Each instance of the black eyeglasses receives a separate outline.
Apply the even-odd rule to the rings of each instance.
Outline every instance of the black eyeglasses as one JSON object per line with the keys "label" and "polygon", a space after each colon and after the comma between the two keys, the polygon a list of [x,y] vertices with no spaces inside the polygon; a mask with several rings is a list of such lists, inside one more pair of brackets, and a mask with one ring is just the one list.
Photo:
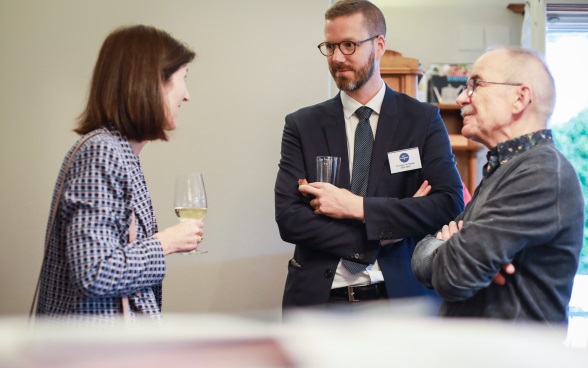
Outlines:
{"label": "black eyeglasses", "polygon": [[520,86],[524,85],[521,83],[515,83],[497,82],[487,81],[475,79],[471,79],[467,81],[466,88],[467,93],[468,97],[472,96],[477,86],[479,86],[481,82],[482,83],[498,85]]}
{"label": "black eyeglasses", "polygon": [[366,42],[376,39],[380,35],[376,35],[369,38],[358,42],[348,41],[344,41],[337,43],[323,42],[317,46],[322,54],[325,56],[332,56],[334,53],[336,47],[338,47],[342,54],[346,55],[350,55],[354,53],[356,49],[356,47]]}

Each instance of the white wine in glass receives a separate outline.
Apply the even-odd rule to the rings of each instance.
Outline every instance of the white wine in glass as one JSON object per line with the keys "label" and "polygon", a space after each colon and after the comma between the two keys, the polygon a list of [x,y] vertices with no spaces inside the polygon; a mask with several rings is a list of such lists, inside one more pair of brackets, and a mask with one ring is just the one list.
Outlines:
{"label": "white wine in glass", "polygon": [[[181,174],[176,176],[174,208],[176,216],[182,221],[189,219],[194,219],[203,220],[207,212],[207,201],[203,178],[201,173],[195,172],[197,173]],[[198,254],[207,253],[207,251],[197,249],[193,251],[181,253],[182,254]]]}
{"label": "white wine in glass", "polygon": [[176,207],[175,210],[176,216],[182,221],[188,219],[192,219],[203,220],[207,212],[207,208],[184,208]]}

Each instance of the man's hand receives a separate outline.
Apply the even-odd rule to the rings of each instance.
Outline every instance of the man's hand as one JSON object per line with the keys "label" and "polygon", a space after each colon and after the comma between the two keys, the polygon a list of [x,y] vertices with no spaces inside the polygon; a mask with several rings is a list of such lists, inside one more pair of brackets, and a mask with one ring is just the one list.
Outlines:
{"label": "man's hand", "polygon": [[436,238],[440,240],[446,241],[448,240],[463,227],[463,222],[461,219],[457,224],[455,221],[451,221],[448,225],[443,226],[443,228],[437,233]]}
{"label": "man's hand", "polygon": [[312,194],[315,198],[309,202],[314,209],[314,213],[328,216],[337,219],[349,218],[364,221],[363,201],[363,197],[358,196],[345,189],[339,188],[329,183],[316,182],[306,185],[299,185],[299,192]]}
{"label": "man's hand", "polygon": [[413,196],[414,197],[420,197],[427,196],[430,192],[432,188],[429,184],[427,180],[424,180],[424,181],[420,187],[417,191]]}
{"label": "man's hand", "polygon": [[[506,278],[500,273],[502,272],[498,272],[493,278],[493,282],[498,285],[503,286],[506,284]],[[502,266],[502,269],[506,274],[511,275],[515,273],[515,269],[514,264],[510,263]]]}

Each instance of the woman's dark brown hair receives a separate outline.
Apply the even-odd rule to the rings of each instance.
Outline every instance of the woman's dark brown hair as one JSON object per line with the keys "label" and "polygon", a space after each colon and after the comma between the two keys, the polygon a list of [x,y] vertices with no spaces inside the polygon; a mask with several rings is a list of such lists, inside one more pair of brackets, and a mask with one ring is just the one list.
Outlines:
{"label": "woman's dark brown hair", "polygon": [[91,83],[87,105],[78,119],[75,132],[82,135],[99,128],[110,122],[114,124],[117,130],[129,140],[141,141],[162,139],[167,140],[165,128],[168,118],[166,105],[164,101],[162,87],[177,70],[194,59],[195,53],[187,46],[166,32],[150,26],[136,25],[116,29],[104,41],[95,66]]}

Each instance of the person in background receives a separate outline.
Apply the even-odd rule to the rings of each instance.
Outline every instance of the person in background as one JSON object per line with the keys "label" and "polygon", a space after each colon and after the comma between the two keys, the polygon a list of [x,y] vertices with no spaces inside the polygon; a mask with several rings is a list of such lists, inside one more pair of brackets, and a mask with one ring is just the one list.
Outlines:
{"label": "person in background", "polygon": [[[56,220],[47,229],[47,247],[41,271],[36,315],[45,319],[59,320],[77,317],[84,319],[114,320],[123,315],[122,297],[128,296],[131,318],[142,316],[160,319],[162,304],[161,286],[166,272],[166,255],[194,250],[203,237],[203,222],[196,220],[188,220],[159,232],[139,158],[139,154],[147,142],[155,140],[168,141],[167,132],[175,130],[180,105],[190,99],[186,83],[188,65],[196,55],[190,48],[162,30],[150,26],[136,25],[117,28],[104,41],[94,69],[87,104],[77,123],[76,132],[83,136],[78,143],[86,139],[72,158],[73,147],[66,156],[58,178],[50,210],[57,210]],[[66,171],[66,162],[71,158],[71,166]],[[57,189],[62,181],[62,193]]]}
{"label": "person in background", "polygon": [[[549,70],[544,61],[531,50],[511,47],[492,50],[481,56],[474,64],[465,89],[458,98],[464,120],[462,134],[485,145],[489,150],[483,177],[464,213],[441,229],[436,236],[428,236],[417,244],[411,266],[422,284],[437,291],[442,298],[439,315],[451,317],[478,317],[563,323],[567,322],[567,308],[583,242],[584,222],[584,203],[578,178],[573,167],[555,147],[552,136],[547,124],[555,106],[555,85]],[[496,273],[500,282],[493,282]]]}
{"label": "person in background", "polygon": [[[338,306],[381,299],[422,296],[435,294],[419,284],[410,268],[411,255],[418,240],[453,219],[463,210],[462,183],[455,164],[447,132],[437,108],[390,89],[380,76],[380,60],[386,49],[386,25],[382,12],[368,0],[343,0],[335,3],[325,14],[324,42],[317,47],[325,57],[330,71],[341,92],[332,99],[300,110],[286,116],[281,149],[281,158],[275,186],[275,207],[277,223],[282,240],[296,245],[293,258],[289,262],[283,301],[283,308],[309,306]],[[339,186],[316,182],[315,157],[325,155],[342,157]],[[412,158],[406,166],[398,164],[402,152]],[[299,179],[308,179],[309,185],[298,185]]]}

